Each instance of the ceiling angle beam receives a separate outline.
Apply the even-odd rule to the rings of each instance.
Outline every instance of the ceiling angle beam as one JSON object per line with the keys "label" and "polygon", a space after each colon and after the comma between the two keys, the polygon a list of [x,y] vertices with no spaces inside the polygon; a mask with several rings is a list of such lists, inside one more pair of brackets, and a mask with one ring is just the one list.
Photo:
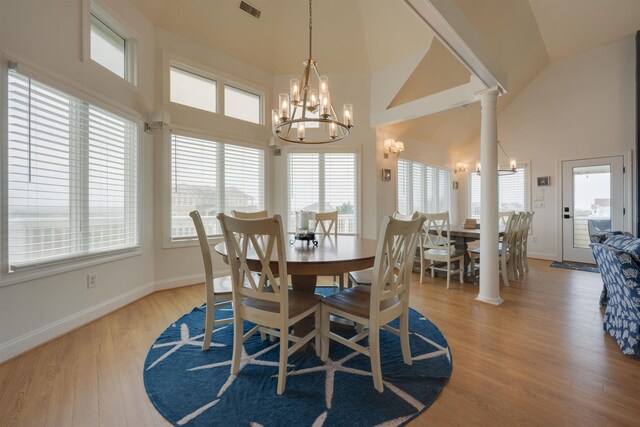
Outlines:
{"label": "ceiling angle beam", "polygon": [[486,88],[497,87],[501,95],[508,91],[508,79],[507,74],[498,61],[454,2],[450,0],[405,0],[408,5],[425,21],[433,31],[438,39],[468,70],[482,81]]}
{"label": "ceiling angle beam", "polygon": [[471,103],[477,101],[479,92],[486,89],[486,85],[473,75],[468,83],[452,88],[412,101],[378,112],[372,112],[371,121],[371,126],[380,126],[392,124],[414,119]]}

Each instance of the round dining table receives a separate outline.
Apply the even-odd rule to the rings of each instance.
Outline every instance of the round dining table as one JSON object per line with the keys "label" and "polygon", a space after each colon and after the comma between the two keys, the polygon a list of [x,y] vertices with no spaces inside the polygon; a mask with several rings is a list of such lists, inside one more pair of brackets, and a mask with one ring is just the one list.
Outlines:
{"label": "round dining table", "polygon": [[[318,245],[308,244],[304,241],[286,242],[286,249],[287,272],[291,277],[291,284],[294,290],[314,293],[318,275],[327,275],[342,274],[347,272],[360,270],[372,267],[374,263],[376,246],[375,240],[346,235],[335,236],[331,235],[317,237]],[[249,268],[256,271],[261,271],[261,266],[257,256],[249,254],[247,261]],[[224,262],[228,264],[228,258],[225,243],[221,242],[214,247],[215,251],[223,257]],[[274,259],[272,269],[277,272],[277,265]],[[273,256],[277,255],[275,250]]]}
{"label": "round dining table", "polygon": [[[286,253],[287,271],[291,278],[291,284],[294,291],[301,291],[311,293],[315,292],[318,275],[336,275],[369,268],[373,266],[375,258],[376,244],[375,240],[346,235],[326,235],[317,238],[318,246],[302,241],[286,242]],[[313,315],[298,322],[294,327],[294,335],[303,336],[313,328]],[[258,272],[262,270],[260,260],[249,252],[247,262],[249,268]],[[215,245],[214,250],[223,257],[225,263],[229,264],[225,242]],[[277,264],[275,259],[271,267],[273,271],[277,272]],[[277,256],[276,250],[273,256]]]}

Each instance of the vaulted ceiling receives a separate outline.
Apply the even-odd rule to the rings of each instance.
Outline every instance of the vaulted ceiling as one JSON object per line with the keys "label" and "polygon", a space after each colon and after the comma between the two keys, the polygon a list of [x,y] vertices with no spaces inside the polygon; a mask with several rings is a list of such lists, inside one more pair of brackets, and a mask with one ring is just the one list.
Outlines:
{"label": "vaulted ceiling", "polygon": [[[640,22],[640,0],[454,0],[464,15],[507,72],[509,77],[509,92],[499,100],[499,109],[503,109],[530,81],[552,61],[628,37],[636,31]],[[313,4],[313,55],[323,73],[372,73],[421,51],[429,50],[392,102],[391,107],[467,82],[469,72],[433,37],[433,33],[403,0],[315,0]],[[157,26],[186,37],[273,74],[289,74],[298,72],[301,60],[308,53],[308,2],[303,0],[244,0],[262,12],[259,20],[238,9],[240,0],[131,0]],[[454,149],[470,142],[479,132],[480,114],[477,103],[384,127],[400,137],[424,142],[449,149]]]}

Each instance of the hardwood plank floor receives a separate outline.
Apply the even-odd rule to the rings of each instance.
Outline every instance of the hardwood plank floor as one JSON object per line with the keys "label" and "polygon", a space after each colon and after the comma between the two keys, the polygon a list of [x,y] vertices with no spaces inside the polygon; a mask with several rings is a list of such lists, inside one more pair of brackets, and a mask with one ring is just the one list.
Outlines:
{"label": "hardwood plank floor", "polygon": [[[411,295],[412,306],[436,324],[447,338],[452,351],[454,365],[452,378],[432,407],[414,421],[411,425],[629,425],[640,426],[640,360],[623,356],[613,339],[602,332],[602,313],[598,306],[601,281],[599,274],[548,267],[549,261],[530,260],[531,271],[525,278],[500,289],[506,304],[496,307],[475,302],[477,287],[452,282],[450,291],[445,290],[445,280],[437,278],[420,285],[414,273]],[[155,293],[83,327],[0,365],[0,425],[67,426],[134,426],[169,425],[148,401],[142,381],[142,368],[148,348],[167,325],[205,300],[202,284]]]}

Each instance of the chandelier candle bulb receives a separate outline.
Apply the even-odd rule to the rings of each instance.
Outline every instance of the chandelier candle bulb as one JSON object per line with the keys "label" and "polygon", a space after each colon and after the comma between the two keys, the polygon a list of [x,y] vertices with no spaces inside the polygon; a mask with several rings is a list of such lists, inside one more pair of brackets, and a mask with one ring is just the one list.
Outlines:
{"label": "chandelier candle bulb", "polygon": [[517,166],[516,160],[514,159],[513,158],[510,162],[510,169],[515,170],[516,170]]}
{"label": "chandelier candle bulb", "polygon": [[476,165],[476,173],[478,173],[478,175],[481,171],[481,166],[480,162],[477,162]]}
{"label": "chandelier candle bulb", "polygon": [[330,98],[330,92],[329,94],[328,90],[322,98],[322,114],[323,118],[327,118],[331,115],[330,106],[331,105]]}
{"label": "chandelier candle bulb", "polygon": [[326,76],[321,76],[320,79],[320,90],[319,94],[321,99],[325,97],[325,95],[327,95],[329,91],[328,84],[328,77]]}
{"label": "chandelier candle bulb", "polygon": [[309,111],[313,111],[317,108],[319,104],[318,93],[317,89],[312,88],[309,92],[310,92],[310,100],[308,106]]}
{"label": "chandelier candle bulb", "polygon": [[299,123],[297,129],[297,135],[299,140],[302,141],[305,139],[305,128],[303,123]]}
{"label": "chandelier candle bulb", "polygon": [[343,119],[346,126],[350,128],[353,127],[353,105],[351,104],[344,104],[343,109],[343,113],[344,117]]}
{"label": "chandelier candle bulb", "polygon": [[337,128],[335,123],[331,123],[330,126],[330,136],[333,140],[334,139],[337,137]]}
{"label": "chandelier candle bulb", "polygon": [[300,89],[299,80],[297,79],[291,79],[290,82],[290,93],[291,101],[294,105],[298,105],[300,102]]}
{"label": "chandelier candle bulb", "polygon": [[395,149],[397,153],[399,153],[404,151],[404,142],[400,141],[396,141]]}
{"label": "chandelier candle bulb", "polygon": [[285,93],[281,93],[279,96],[280,114],[281,120],[284,121],[288,119],[289,117],[289,95]]}
{"label": "chandelier candle bulb", "polygon": [[272,129],[277,133],[279,133],[279,129],[276,128],[280,122],[280,115],[277,109],[273,109],[272,112]]}

